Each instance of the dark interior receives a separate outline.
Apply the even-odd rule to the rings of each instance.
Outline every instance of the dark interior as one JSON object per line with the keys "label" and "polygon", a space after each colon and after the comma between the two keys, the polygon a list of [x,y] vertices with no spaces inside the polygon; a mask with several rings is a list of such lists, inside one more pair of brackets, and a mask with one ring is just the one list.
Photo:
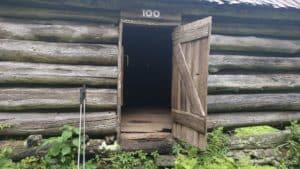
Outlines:
{"label": "dark interior", "polygon": [[169,27],[150,27],[131,25],[124,25],[123,32],[124,60],[124,108],[128,108],[132,107],[136,108],[145,107],[155,107],[170,108],[171,93],[172,47],[172,43],[171,34],[173,29]]}
{"label": "dark interior", "polygon": [[130,149],[131,141],[135,141],[152,140],[167,140],[171,137],[172,123],[170,107],[171,99],[171,85],[172,63],[172,43],[171,36],[172,28],[160,27],[147,27],[128,25],[124,25],[123,32],[124,62],[124,86],[123,98],[124,104],[122,108],[121,127],[121,145],[123,149]]}

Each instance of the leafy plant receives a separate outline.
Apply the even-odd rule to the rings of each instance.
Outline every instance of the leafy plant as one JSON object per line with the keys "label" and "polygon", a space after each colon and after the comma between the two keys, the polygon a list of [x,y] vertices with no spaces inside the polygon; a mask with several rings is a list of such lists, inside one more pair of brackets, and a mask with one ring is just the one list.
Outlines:
{"label": "leafy plant", "polygon": [[116,154],[112,157],[112,165],[114,169],[132,169],[138,167],[143,167],[146,169],[158,169],[158,167],[155,163],[155,161],[158,157],[159,156],[157,152],[155,152],[148,154],[140,150],[141,151],[129,152],[120,152]]}
{"label": "leafy plant", "polygon": [[79,144],[78,139],[79,130],[76,128],[69,126],[64,126],[63,131],[60,137],[53,137],[48,139],[42,146],[46,146],[51,145],[48,151],[48,152],[41,160],[43,165],[48,168],[54,168],[58,166],[62,169],[64,169],[75,168],[76,166],[74,159],[75,159],[75,155],[77,154],[77,149]]}
{"label": "leafy plant", "polygon": [[15,166],[12,160],[8,158],[9,154],[13,153],[12,152],[12,149],[10,148],[4,148],[4,149],[0,151],[0,166],[3,168],[10,169],[14,169],[15,167]]}
{"label": "leafy plant", "polygon": [[283,166],[282,168],[296,169],[300,168],[300,124],[297,123],[297,121],[293,121],[295,122],[292,122],[290,127],[289,128],[291,133],[286,143],[278,147],[286,152],[285,159],[283,160],[282,165]]}
{"label": "leafy plant", "polygon": [[274,167],[266,166],[259,166],[251,164],[249,161],[245,160],[236,161],[232,158],[226,156],[228,149],[229,137],[223,133],[223,128],[218,128],[212,132],[209,136],[209,143],[206,151],[201,151],[197,148],[187,144],[186,143],[182,143],[178,145],[175,145],[173,149],[173,153],[175,153],[176,157],[175,165],[175,169],[275,169]]}
{"label": "leafy plant", "polygon": [[22,160],[18,163],[16,165],[16,169],[44,169],[45,167],[44,168],[41,164],[40,166],[39,159],[35,157],[28,157]]}

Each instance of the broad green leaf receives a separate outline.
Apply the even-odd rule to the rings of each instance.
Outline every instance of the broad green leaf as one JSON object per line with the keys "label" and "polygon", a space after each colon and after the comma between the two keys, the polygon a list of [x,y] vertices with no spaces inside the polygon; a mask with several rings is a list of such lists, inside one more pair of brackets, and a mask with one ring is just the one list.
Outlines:
{"label": "broad green leaf", "polygon": [[77,147],[79,146],[79,139],[77,138],[73,138],[72,140],[72,144]]}
{"label": "broad green leaf", "polygon": [[53,156],[57,156],[60,152],[60,146],[55,146],[57,147],[50,148],[49,151],[49,155]]}
{"label": "broad green leaf", "polygon": [[63,132],[62,135],[62,139],[65,141],[71,138],[73,134],[72,131],[69,131],[67,130]]}
{"label": "broad green leaf", "polygon": [[64,145],[62,149],[62,155],[66,155],[71,153],[71,147],[66,145]]}

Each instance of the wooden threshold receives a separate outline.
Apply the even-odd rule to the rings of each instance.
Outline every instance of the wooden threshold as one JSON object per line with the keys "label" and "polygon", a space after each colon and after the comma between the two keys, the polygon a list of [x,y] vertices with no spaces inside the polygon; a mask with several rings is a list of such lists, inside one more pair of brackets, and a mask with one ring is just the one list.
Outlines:
{"label": "wooden threshold", "polygon": [[171,152],[173,141],[171,132],[172,128],[171,111],[167,109],[159,108],[131,108],[133,109],[128,109],[122,112],[121,131],[121,143],[122,149],[126,151],[143,150],[149,152],[157,151],[162,154],[167,154]]}

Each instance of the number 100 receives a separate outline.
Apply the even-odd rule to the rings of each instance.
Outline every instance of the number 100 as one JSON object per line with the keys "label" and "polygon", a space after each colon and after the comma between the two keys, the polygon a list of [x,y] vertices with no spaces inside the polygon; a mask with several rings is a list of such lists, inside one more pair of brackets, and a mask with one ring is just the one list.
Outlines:
{"label": "number 100", "polygon": [[148,10],[142,10],[143,17],[150,17],[159,18],[160,16],[160,11],[156,10],[152,10],[146,9]]}

